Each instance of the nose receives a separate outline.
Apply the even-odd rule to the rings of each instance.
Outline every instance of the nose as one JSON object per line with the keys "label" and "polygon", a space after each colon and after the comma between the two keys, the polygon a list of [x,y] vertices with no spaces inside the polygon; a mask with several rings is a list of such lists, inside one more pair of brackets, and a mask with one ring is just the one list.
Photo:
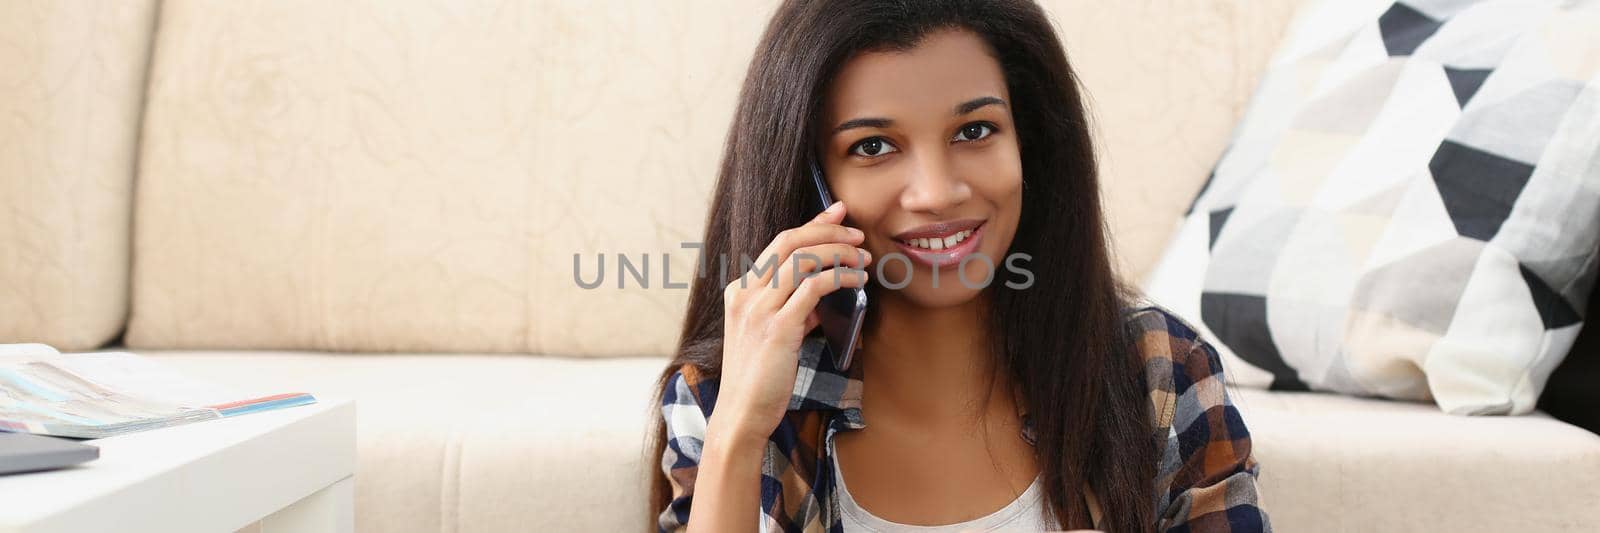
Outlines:
{"label": "nose", "polygon": [[915,159],[900,199],[903,208],[909,211],[937,214],[959,205],[968,200],[972,194],[970,186],[956,171],[947,154],[940,150],[925,150],[921,156]]}

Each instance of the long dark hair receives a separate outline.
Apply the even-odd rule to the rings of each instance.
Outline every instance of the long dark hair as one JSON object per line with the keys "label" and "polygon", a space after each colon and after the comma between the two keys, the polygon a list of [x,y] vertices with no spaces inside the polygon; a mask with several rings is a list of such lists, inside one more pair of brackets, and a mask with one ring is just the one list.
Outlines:
{"label": "long dark hair", "polygon": [[[1115,276],[1106,236],[1093,143],[1078,83],[1054,30],[1041,8],[1029,0],[788,0],[778,8],[764,32],[748,70],[728,136],[703,241],[702,258],[756,257],[779,231],[806,223],[807,158],[813,151],[824,91],[845,61],[864,51],[912,49],[928,33],[948,28],[969,31],[984,39],[1002,67],[1010,95],[1023,169],[1023,208],[1010,253],[1029,253],[1034,285],[1017,291],[997,282],[989,287],[992,348],[1000,368],[1018,385],[1037,438],[1035,446],[1050,511],[1065,529],[1091,526],[1080,505],[1083,485],[1091,486],[1102,507],[1102,528],[1112,531],[1144,531],[1154,526],[1155,449],[1141,364],[1121,316],[1129,295]],[[673,371],[692,364],[708,376],[719,376],[723,352],[723,280],[703,277],[694,281],[677,352],[657,383],[656,406]],[[648,517],[652,520],[668,505],[670,485],[658,464],[665,444],[665,426],[658,415],[653,427],[652,484]]]}

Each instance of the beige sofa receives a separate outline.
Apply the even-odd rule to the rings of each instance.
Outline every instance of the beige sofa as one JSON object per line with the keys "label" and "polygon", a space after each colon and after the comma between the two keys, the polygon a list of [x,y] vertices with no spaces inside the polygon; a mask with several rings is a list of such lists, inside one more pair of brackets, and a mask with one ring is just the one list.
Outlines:
{"label": "beige sofa", "polygon": [[[687,291],[660,286],[663,261],[682,282],[694,266],[681,242],[696,241],[739,82],[772,2],[361,1],[19,0],[0,4],[0,342],[45,341],[67,351],[123,346],[201,376],[235,384],[355,398],[359,409],[358,529],[362,531],[630,531],[645,522],[643,473],[656,459],[641,456],[652,384],[673,346]],[[1235,397],[1255,438],[1266,507],[1280,531],[1401,530],[1600,530],[1600,437],[1548,417],[1469,418],[1444,415],[1432,406],[1322,395],[1237,390]],[[1179,215],[1219,155],[1297,1],[1109,2],[1046,1],[1091,97],[1105,164],[1108,201],[1123,273],[1137,280],[1157,258]],[[601,289],[583,290],[573,281],[574,253],[592,270],[596,254],[651,255],[651,287],[616,288],[614,269]]]}

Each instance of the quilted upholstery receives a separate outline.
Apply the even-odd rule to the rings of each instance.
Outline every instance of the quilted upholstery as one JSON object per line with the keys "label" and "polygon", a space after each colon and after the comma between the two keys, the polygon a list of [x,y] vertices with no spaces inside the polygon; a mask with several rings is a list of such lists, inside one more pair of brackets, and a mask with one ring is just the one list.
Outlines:
{"label": "quilted upholstery", "polygon": [[[151,80],[136,212],[133,312],[127,341],[140,348],[273,348],[354,351],[456,351],[634,355],[665,354],[675,339],[688,291],[662,288],[662,254],[669,254],[673,281],[683,282],[693,270],[692,257],[679,243],[699,240],[710,188],[745,65],[774,2],[384,2],[379,4],[290,1],[205,2],[176,0],[164,3]],[[1187,201],[1215,162],[1294,6],[1294,2],[1161,4],[1060,1],[1046,4],[1091,95],[1106,166],[1106,194],[1125,271],[1137,277],[1155,259]],[[616,288],[616,254],[650,255],[652,287]],[[573,255],[581,253],[588,273],[601,253],[611,256],[606,286],[584,291],[573,280]]]}
{"label": "quilted upholstery", "polygon": [[140,113],[155,12],[154,0],[133,0],[110,3],[91,1],[20,0],[0,2],[0,342],[45,342],[65,351],[93,349],[118,335],[127,316],[131,202]]}

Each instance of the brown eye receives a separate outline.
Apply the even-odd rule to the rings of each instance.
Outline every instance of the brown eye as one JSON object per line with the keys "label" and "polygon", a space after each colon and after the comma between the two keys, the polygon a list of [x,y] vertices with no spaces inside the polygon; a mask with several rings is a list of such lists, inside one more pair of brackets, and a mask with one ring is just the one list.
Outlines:
{"label": "brown eye", "polygon": [[993,133],[993,128],[985,123],[973,123],[964,125],[953,140],[958,141],[975,141],[986,137]]}
{"label": "brown eye", "polygon": [[850,149],[851,154],[870,158],[879,156],[896,151],[892,144],[887,143],[883,138],[874,137],[859,142]]}

